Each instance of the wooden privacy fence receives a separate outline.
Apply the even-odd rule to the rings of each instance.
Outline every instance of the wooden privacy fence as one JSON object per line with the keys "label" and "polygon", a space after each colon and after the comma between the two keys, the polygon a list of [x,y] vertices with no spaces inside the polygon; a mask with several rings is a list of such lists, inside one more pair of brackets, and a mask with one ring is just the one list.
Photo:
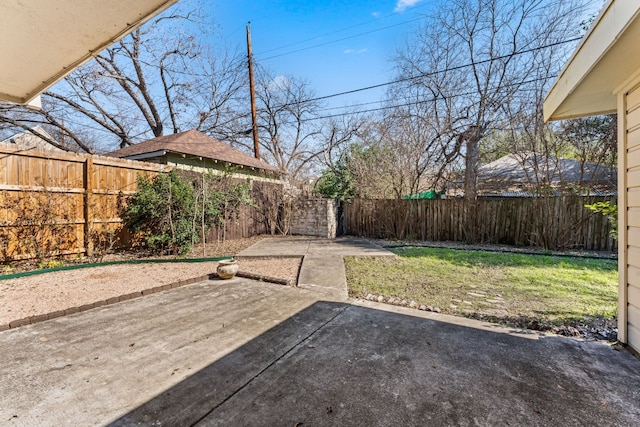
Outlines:
{"label": "wooden privacy fence", "polygon": [[118,206],[122,197],[133,193],[137,188],[137,175],[154,175],[166,169],[166,166],[83,154],[54,154],[29,150],[0,149],[0,250],[5,261],[55,255],[84,254],[90,255],[95,244],[116,238],[115,233],[121,223]]}
{"label": "wooden privacy fence", "polygon": [[344,226],[345,234],[369,238],[410,239],[430,241],[447,241],[534,246],[550,249],[577,249],[607,251],[616,251],[616,243],[609,233],[611,229],[608,219],[602,215],[591,212],[584,205],[606,200],[616,203],[616,197],[563,196],[557,197],[481,199],[470,201],[461,199],[419,200],[356,200],[344,206]]}

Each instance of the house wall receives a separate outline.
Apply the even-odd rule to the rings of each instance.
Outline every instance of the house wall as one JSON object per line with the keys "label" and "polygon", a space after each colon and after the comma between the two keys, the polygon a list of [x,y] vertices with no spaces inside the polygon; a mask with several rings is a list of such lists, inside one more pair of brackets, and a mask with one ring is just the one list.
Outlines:
{"label": "house wall", "polygon": [[[224,173],[228,163],[216,161],[209,159],[199,159],[191,157],[184,157],[173,154],[168,154],[166,160],[166,164],[175,168],[189,170],[201,173]],[[271,176],[265,176],[262,170],[251,167],[236,167],[230,177],[244,179],[249,178],[254,181],[277,183],[282,183],[281,179]]]}
{"label": "house wall", "polygon": [[636,77],[618,95],[618,107],[619,133],[618,137],[619,173],[619,281],[619,339],[640,352],[640,77]]}
{"label": "house wall", "polygon": [[[50,144],[45,140],[27,131],[1,142],[0,143],[1,148],[25,150],[33,149],[38,151],[62,154],[69,153],[66,151],[58,148]],[[35,130],[50,136],[40,128],[38,126]]]}

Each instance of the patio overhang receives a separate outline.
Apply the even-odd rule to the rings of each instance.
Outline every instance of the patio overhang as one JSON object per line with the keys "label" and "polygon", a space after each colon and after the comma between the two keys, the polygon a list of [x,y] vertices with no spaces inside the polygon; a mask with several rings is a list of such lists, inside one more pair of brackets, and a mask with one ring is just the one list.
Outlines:
{"label": "patio overhang", "polygon": [[617,108],[616,93],[621,86],[640,69],[640,56],[636,55],[638,43],[640,43],[640,5],[637,0],[609,0],[557,79],[546,97],[544,104],[544,121],[559,120],[602,114],[616,113]]}
{"label": "patio overhang", "polygon": [[37,98],[39,94],[61,79],[77,67],[89,60],[102,50],[120,39],[147,20],[174,4],[178,0],[81,0],[1,0],[0,5],[0,52],[2,59],[0,63],[0,100],[26,104]]}

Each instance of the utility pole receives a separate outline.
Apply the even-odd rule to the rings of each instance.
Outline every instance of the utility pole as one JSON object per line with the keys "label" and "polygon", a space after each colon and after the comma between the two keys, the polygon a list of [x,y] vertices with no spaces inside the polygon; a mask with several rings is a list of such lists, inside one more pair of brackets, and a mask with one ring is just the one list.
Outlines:
{"label": "utility pole", "polygon": [[253,69],[252,50],[250,27],[250,22],[248,22],[246,28],[247,46],[248,58],[249,80],[250,85],[251,107],[252,124],[252,128],[254,147],[254,153],[256,159],[260,159],[260,155],[258,135],[258,131],[256,115],[256,107],[254,83]]}

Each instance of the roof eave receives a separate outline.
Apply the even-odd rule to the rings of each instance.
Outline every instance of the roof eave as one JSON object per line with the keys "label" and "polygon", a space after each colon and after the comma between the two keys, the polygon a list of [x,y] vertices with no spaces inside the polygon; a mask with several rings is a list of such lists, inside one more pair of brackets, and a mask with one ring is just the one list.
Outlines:
{"label": "roof eave", "polygon": [[616,92],[620,87],[636,69],[640,68],[640,57],[630,53],[635,51],[640,34],[640,4],[635,0],[609,0],[553,85],[544,102],[544,121],[559,120],[602,114],[614,113],[617,109]]}
{"label": "roof eave", "polygon": [[134,2],[123,0],[115,0],[108,2],[59,0],[55,1],[37,0],[4,0],[0,5],[0,14],[3,18],[3,24],[0,28],[0,48],[10,59],[5,58],[4,66],[0,65],[0,99],[16,103],[27,104],[33,101],[40,94],[78,67],[94,57],[105,48],[122,38],[152,17],[174,4],[178,0],[138,0]]}
{"label": "roof eave", "polygon": [[237,163],[222,159],[217,159],[200,155],[173,150],[165,149],[163,150],[157,150],[152,152],[120,156],[119,157],[131,160],[142,160],[152,158],[161,157],[169,153],[184,157],[187,156],[201,160],[204,159],[227,164],[233,166],[239,166],[243,168],[248,168],[281,175],[281,172],[274,168],[261,167],[261,166]]}

